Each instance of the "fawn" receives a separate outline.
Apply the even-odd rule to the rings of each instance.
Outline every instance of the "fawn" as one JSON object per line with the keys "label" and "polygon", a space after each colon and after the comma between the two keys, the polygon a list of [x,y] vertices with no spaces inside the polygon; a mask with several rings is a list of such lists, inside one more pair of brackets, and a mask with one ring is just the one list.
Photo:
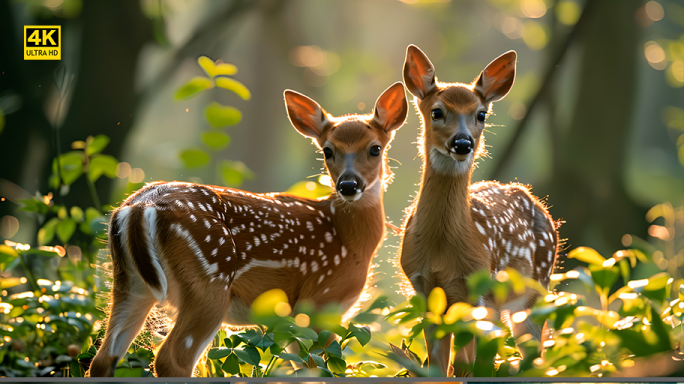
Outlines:
{"label": "fawn", "polygon": [[[502,99],[509,91],[514,81],[516,52],[510,51],[493,60],[471,84],[439,82],[435,77],[434,66],[417,46],[409,45],[403,72],[404,81],[411,94],[422,121],[419,150],[424,162],[419,193],[406,211],[401,248],[399,255],[402,268],[417,293],[426,296],[437,286],[445,290],[448,305],[468,301],[466,278],[475,271],[490,270],[493,277],[507,267],[512,267],[525,276],[533,278],[547,288],[557,251],[558,238],[555,224],[544,205],[523,184],[501,184],[492,180],[471,185],[471,177],[476,158],[486,153],[482,133],[487,115],[491,113],[491,103]],[[537,339],[541,338],[541,327],[528,319],[520,323],[511,322],[507,315],[530,308],[541,294],[529,288],[523,295],[508,297],[501,309],[489,294],[479,300],[487,306],[501,311],[516,337],[529,333]],[[443,374],[452,375],[451,363],[452,335],[433,341],[426,332],[429,365],[437,365]],[[471,343],[457,352],[456,362],[468,364],[475,359],[475,343]],[[457,376],[468,372],[456,371]]]}
{"label": "fawn", "polygon": [[384,186],[390,175],[386,150],[396,130],[404,124],[408,110],[403,84],[397,81],[379,97],[371,114],[332,117],[311,98],[290,90],[283,92],[289,120],[299,133],[311,139],[325,156],[325,166],[336,187],[328,198],[314,200],[276,193],[257,194],[229,188],[178,182],[159,182],[148,185],[129,197],[111,216],[109,231],[113,268],[112,307],[105,338],[89,370],[90,376],[113,376],[117,363],[125,354],[155,304],[167,304],[176,310],[175,324],[159,349],[154,365],[156,376],[191,376],[197,361],[222,324],[249,326],[249,310],[253,300],[263,292],[277,288],[284,290],[292,307],[298,302],[307,300],[318,306],[335,301],[346,311],[358,300],[366,282],[372,259],[385,235],[385,218],[382,200]]}

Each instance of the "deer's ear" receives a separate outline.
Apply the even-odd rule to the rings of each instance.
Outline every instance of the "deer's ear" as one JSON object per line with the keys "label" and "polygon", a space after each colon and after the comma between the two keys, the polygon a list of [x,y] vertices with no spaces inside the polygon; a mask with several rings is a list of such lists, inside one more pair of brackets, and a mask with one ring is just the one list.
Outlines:
{"label": "deer's ear", "polygon": [[401,82],[397,82],[383,92],[376,101],[372,118],[371,123],[379,127],[388,133],[399,128],[405,123],[408,112],[408,104],[406,99],[404,87]]}
{"label": "deer's ear", "polygon": [[476,80],[474,90],[486,104],[500,100],[507,95],[513,84],[515,77],[516,60],[517,56],[515,51],[508,51],[495,59],[489,64],[485,68]]}
{"label": "deer's ear", "polygon": [[326,111],[322,109],[318,103],[306,96],[297,92],[287,89],[284,93],[285,103],[289,119],[296,130],[302,135],[310,138],[319,139],[323,130],[329,123]]}
{"label": "deer's ear", "polygon": [[433,65],[425,54],[415,45],[408,45],[403,73],[403,78],[409,92],[418,98],[422,99],[436,89],[435,80],[435,73]]}

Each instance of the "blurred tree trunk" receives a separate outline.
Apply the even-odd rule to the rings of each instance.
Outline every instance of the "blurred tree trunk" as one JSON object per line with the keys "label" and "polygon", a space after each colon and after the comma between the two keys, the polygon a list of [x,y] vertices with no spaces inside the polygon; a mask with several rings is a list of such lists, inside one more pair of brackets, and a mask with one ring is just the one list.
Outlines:
{"label": "blurred tree trunk", "polygon": [[[0,97],[16,96],[18,103],[13,106],[20,108],[5,116],[4,128],[0,134],[0,179],[5,179],[19,185],[33,193],[38,185],[38,179],[44,176],[40,173],[52,152],[50,145],[51,129],[43,110],[43,103],[52,81],[52,72],[60,62],[54,61],[23,61],[23,25],[18,25],[13,18],[14,12],[9,0],[1,0],[0,5]],[[16,205],[5,203],[0,205],[0,217],[11,213]],[[0,196],[12,196],[6,185],[0,185]],[[56,20],[50,20],[50,24],[62,24]]]}
{"label": "blurred tree trunk", "polygon": [[[78,49],[75,78],[70,91],[72,96],[60,133],[60,153],[68,152],[72,141],[83,140],[89,135],[105,134],[112,139],[105,153],[118,157],[131,127],[138,102],[134,81],[139,53],[144,44],[153,39],[152,22],[142,14],[138,1],[84,1],[81,15],[74,19],[58,19],[42,20],[40,24],[63,24],[63,35],[67,29],[79,31],[81,45]],[[53,86],[53,71],[62,63],[55,61],[24,61],[22,51],[22,25],[17,25],[9,1],[0,1],[0,66],[0,91],[17,93],[22,99],[21,109],[7,116],[4,130],[0,135],[0,165],[0,178],[9,180],[32,193],[38,190],[45,194],[49,189],[47,184],[53,158],[56,154],[52,136],[52,128],[45,114],[44,104]],[[79,180],[65,199],[67,204],[86,206],[94,205],[83,180]],[[102,203],[108,203],[112,181],[103,176],[96,185]],[[5,204],[0,206],[0,217],[13,209]]]}
{"label": "blurred tree trunk", "polygon": [[553,206],[555,201],[566,201],[565,205],[555,205],[552,209],[553,216],[567,221],[560,229],[561,238],[569,238],[567,245],[573,247],[590,244],[600,252],[608,255],[621,247],[621,237],[628,233],[644,237],[646,230],[645,213],[647,208],[638,205],[626,192],[624,176],[624,167],[627,155],[626,151],[635,100],[640,31],[634,16],[642,0],[626,0],[621,2],[602,1],[597,3],[593,14],[580,38],[583,49],[583,54],[580,65],[580,80],[572,120],[568,128],[559,133],[560,143],[552,177],[550,202]]}
{"label": "blurred tree trunk", "polygon": [[[68,151],[71,143],[77,140],[83,140],[90,135],[105,134],[112,140],[104,152],[118,158],[135,119],[139,99],[135,87],[135,75],[140,51],[145,44],[153,40],[152,21],[142,14],[140,3],[135,1],[85,1],[80,20],[82,27],[81,51],[77,77],[70,108],[61,131],[62,152]],[[82,200],[92,204],[84,180],[79,180],[79,185],[74,186],[68,200],[73,204],[83,205]],[[103,177],[96,183],[100,201],[104,204],[109,203],[112,183],[110,179]],[[49,172],[49,168],[44,168],[44,172]]]}

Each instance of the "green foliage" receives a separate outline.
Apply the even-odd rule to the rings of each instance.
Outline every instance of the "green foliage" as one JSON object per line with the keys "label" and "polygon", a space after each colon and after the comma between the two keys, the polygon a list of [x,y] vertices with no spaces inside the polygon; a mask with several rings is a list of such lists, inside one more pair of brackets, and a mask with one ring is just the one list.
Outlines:
{"label": "green foliage", "polygon": [[[244,180],[253,178],[254,174],[241,162],[224,160],[218,161],[213,160],[216,152],[224,149],[230,145],[231,137],[220,129],[239,123],[242,118],[241,112],[234,107],[226,106],[214,101],[205,108],[204,115],[210,126],[210,130],[201,134],[202,141],[211,151],[206,151],[200,148],[191,148],[181,151],[180,157],[184,165],[188,168],[201,168],[214,163],[216,176],[225,185],[233,187],[239,187]],[[228,76],[236,74],[238,69],[234,66],[220,61],[215,62],[206,56],[201,56],[198,60],[198,64],[203,70],[207,77],[195,77],[181,87],[176,94],[176,100],[185,99],[196,95],[205,90],[211,89],[216,86],[232,91],[245,100],[249,100],[251,96],[249,91],[244,85]]]}
{"label": "green foliage", "polygon": [[[637,358],[657,356],[672,351],[675,333],[682,333],[682,308],[679,304],[682,297],[670,301],[672,279],[666,272],[658,273],[647,279],[629,280],[629,270],[614,265],[622,260],[631,260],[634,268],[638,259],[647,264],[653,262],[638,250],[618,251],[608,260],[590,248],[580,247],[569,253],[568,257],[585,261],[591,264],[552,277],[553,281],[566,282],[578,279],[585,290],[584,295],[561,291],[553,293],[544,292],[535,306],[530,310],[513,315],[514,322],[530,317],[538,325],[548,321],[554,337],[544,343],[545,356],[541,357],[539,341],[522,339],[514,340],[505,325],[483,308],[475,308],[465,303],[457,303],[446,309],[446,298],[440,287],[433,290],[427,300],[427,307],[421,296],[414,296],[409,303],[395,307],[387,319],[395,324],[411,326],[410,341],[429,328],[431,337],[441,338],[450,332],[455,334],[455,350],[461,348],[475,336],[477,347],[477,358],[474,365],[466,369],[476,376],[603,376],[634,365]],[[469,290],[478,297],[488,291],[498,290],[506,295],[520,290],[520,276],[515,270],[507,269],[505,273],[499,272],[494,280],[486,271],[472,275],[468,281]],[[427,372],[422,360],[405,345],[401,347],[393,346],[393,354],[387,357],[400,363],[407,370],[419,376],[435,375],[439,376],[441,372]],[[539,290],[538,283],[522,278],[523,288]],[[621,274],[627,285],[615,290],[614,285]],[[588,306],[598,293],[599,308]],[[608,307],[619,301],[622,303],[617,312]],[[684,292],[684,284],[679,289]]]}
{"label": "green foliage", "polygon": [[100,176],[115,177],[118,161],[111,156],[102,153],[109,142],[108,136],[101,135],[71,144],[74,151],[63,154],[54,160],[50,184],[59,196],[69,192],[67,187],[84,175],[96,207],[63,206],[52,193],[23,200],[21,210],[33,216],[40,226],[37,232],[36,245],[14,243],[7,241],[0,248],[0,270],[2,276],[15,275],[11,277],[0,277],[0,353],[0,376],[82,376],[83,370],[76,356],[87,352],[90,345],[89,336],[98,325],[103,314],[95,305],[97,290],[96,274],[97,254],[104,246],[106,221],[93,184]]}

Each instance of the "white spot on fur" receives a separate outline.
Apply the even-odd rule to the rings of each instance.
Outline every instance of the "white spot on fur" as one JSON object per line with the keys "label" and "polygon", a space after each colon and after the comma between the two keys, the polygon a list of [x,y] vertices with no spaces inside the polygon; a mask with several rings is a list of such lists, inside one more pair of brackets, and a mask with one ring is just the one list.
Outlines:
{"label": "white spot on fur", "polygon": [[477,222],[475,222],[475,225],[480,233],[484,235],[486,234],[486,233],[483,227]]}

